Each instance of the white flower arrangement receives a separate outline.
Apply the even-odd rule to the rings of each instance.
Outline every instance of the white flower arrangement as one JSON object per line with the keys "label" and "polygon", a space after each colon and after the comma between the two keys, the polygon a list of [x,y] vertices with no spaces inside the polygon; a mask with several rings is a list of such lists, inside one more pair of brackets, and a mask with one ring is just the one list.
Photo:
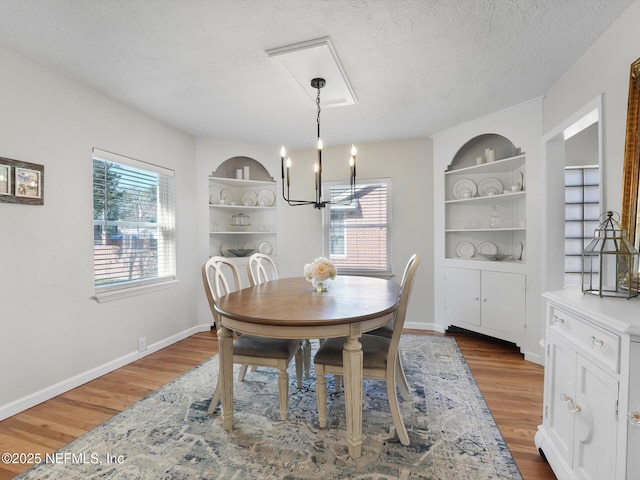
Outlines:
{"label": "white flower arrangement", "polygon": [[324,257],[319,257],[312,262],[304,266],[304,277],[318,289],[327,289],[322,287],[322,283],[329,279],[334,279],[337,273],[335,266],[331,261]]}

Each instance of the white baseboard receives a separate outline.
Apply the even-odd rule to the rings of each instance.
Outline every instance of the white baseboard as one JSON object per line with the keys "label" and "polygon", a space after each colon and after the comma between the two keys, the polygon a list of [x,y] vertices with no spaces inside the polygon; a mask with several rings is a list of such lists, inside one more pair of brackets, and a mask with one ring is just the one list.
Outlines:
{"label": "white baseboard", "polygon": [[405,322],[404,329],[426,330],[435,331],[441,333],[445,333],[445,328],[441,325],[433,323],[411,322]]}
{"label": "white baseboard", "polygon": [[0,406],[0,421],[72,389],[148,355],[197,333],[210,330],[211,326],[207,324],[195,326],[164,339],[149,345],[145,351],[141,352],[136,351],[125,355],[92,369],[57,383],[7,404]]}

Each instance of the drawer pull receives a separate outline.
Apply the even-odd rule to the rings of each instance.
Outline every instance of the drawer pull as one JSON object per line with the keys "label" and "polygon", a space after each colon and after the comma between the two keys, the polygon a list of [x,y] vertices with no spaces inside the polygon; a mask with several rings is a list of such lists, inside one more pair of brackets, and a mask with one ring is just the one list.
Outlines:
{"label": "drawer pull", "polygon": [[555,314],[553,316],[553,324],[556,325],[560,325],[565,323],[565,321],[563,318],[559,317]]}
{"label": "drawer pull", "polygon": [[640,427],[640,412],[628,412],[627,415],[629,423],[634,426]]}
{"label": "drawer pull", "polygon": [[563,393],[560,398],[562,402],[566,404],[568,409],[573,413],[577,413],[581,411],[581,407],[575,404],[573,399],[569,396]]}
{"label": "drawer pull", "polygon": [[590,346],[593,348],[597,347],[600,348],[604,347],[604,341],[593,336],[591,336],[590,339]]}

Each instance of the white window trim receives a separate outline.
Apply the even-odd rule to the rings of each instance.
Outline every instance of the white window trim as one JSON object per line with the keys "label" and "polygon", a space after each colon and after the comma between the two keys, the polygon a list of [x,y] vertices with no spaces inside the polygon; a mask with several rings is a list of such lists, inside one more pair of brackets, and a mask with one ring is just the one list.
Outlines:
{"label": "white window trim", "polygon": [[[99,303],[103,303],[153,292],[175,287],[178,282],[176,273],[158,278],[149,279],[145,281],[128,282],[120,283],[115,285],[97,286],[94,285],[94,295],[92,298]],[[141,161],[128,157],[103,150],[94,147],[92,150],[92,158],[98,158],[102,160],[120,164],[125,164],[134,167],[154,172],[163,175],[176,176],[174,171],[161,166]]]}
{"label": "white window trim", "polygon": [[[387,255],[388,271],[382,271],[350,270],[343,275],[359,275],[371,277],[389,279],[393,277],[392,250],[391,240],[392,236],[392,181],[391,177],[380,177],[376,178],[368,178],[357,180],[357,185],[381,183],[386,184],[388,189],[387,202],[387,223],[388,227],[387,236]],[[330,245],[329,230],[327,226],[328,210],[324,210],[322,218],[322,230],[323,240],[322,244],[323,252],[323,256],[330,258],[329,243]],[[332,186],[348,186],[348,182],[344,181],[333,181],[323,182],[323,191],[327,193]],[[324,208],[330,208],[329,206]]]}
{"label": "white window trim", "polygon": [[175,287],[179,281],[175,279],[142,285],[140,284],[133,287],[123,287],[116,289],[97,291],[93,297],[98,303],[103,303],[144,294]]}

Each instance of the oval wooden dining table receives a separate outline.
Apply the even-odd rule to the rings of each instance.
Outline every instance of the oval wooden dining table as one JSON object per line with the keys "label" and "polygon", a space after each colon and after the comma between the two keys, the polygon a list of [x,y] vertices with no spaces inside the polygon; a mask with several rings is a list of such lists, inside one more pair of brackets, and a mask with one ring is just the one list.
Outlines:
{"label": "oval wooden dining table", "polygon": [[233,331],[241,333],[272,338],[295,339],[346,337],[343,349],[347,440],[349,454],[353,458],[360,458],[362,443],[362,401],[363,361],[362,346],[359,340],[362,334],[382,326],[391,319],[398,305],[400,286],[391,280],[354,276],[338,276],[329,283],[328,291],[318,292],[303,277],[283,278],[240,290],[221,297],[214,307],[221,316],[218,327],[220,366],[219,380],[222,390],[222,418],[225,431],[233,429]]}

